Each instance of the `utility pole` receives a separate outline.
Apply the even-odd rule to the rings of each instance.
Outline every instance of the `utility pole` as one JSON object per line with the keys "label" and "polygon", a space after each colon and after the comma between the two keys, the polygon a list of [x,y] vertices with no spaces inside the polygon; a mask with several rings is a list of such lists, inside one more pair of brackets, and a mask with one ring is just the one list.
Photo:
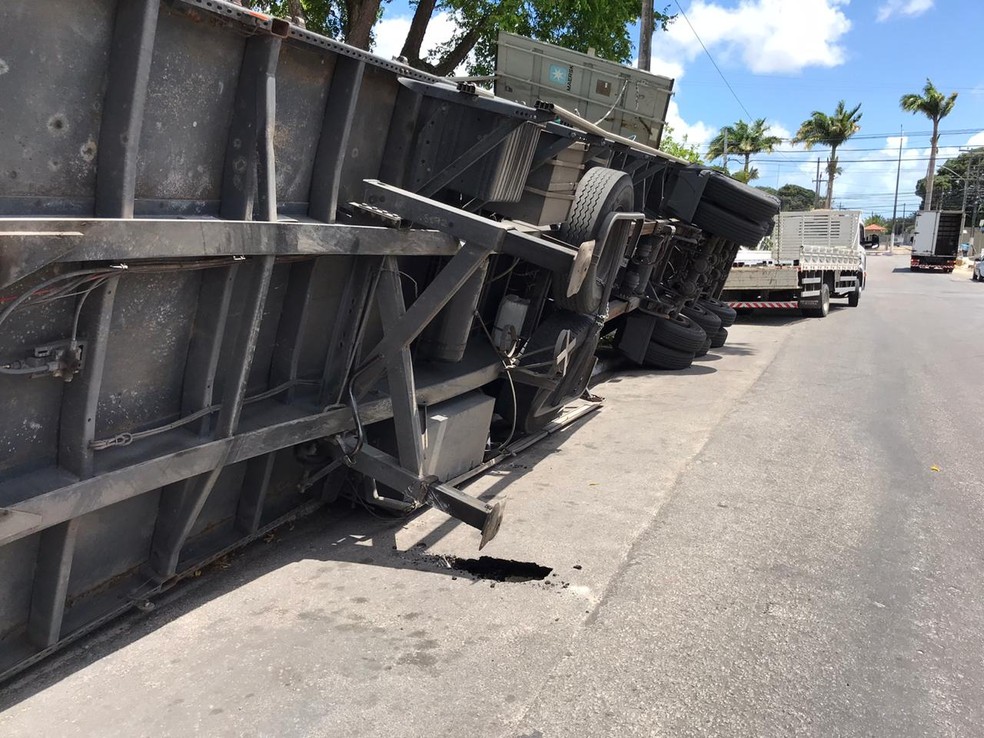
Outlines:
{"label": "utility pole", "polygon": [[820,175],[821,167],[821,160],[819,156],[817,159],[817,171],[815,181],[815,207],[819,205],[820,199],[820,187],[822,180]]}
{"label": "utility pole", "polygon": [[654,17],[653,0],[642,0],[638,68],[646,71],[650,71],[651,58],[652,52],[652,40],[654,29]]}
{"label": "utility pole", "polygon": [[893,205],[892,232],[891,241],[894,246],[898,196],[900,177],[903,139],[901,125],[900,127],[900,137],[898,161],[894,200]]}
{"label": "utility pole", "polygon": [[[904,228],[904,224],[906,220],[906,204],[903,202],[902,221],[903,228]],[[900,241],[904,241],[903,233],[900,229]],[[894,225],[893,227],[893,233],[894,231]],[[894,247],[894,244],[891,245]]]}

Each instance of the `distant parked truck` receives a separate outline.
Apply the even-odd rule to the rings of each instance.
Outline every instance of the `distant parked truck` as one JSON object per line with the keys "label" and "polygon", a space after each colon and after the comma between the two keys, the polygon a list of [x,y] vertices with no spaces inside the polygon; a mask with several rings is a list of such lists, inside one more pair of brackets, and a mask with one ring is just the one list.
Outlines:
{"label": "distant parked truck", "polygon": [[720,297],[736,310],[744,312],[756,309],[800,309],[808,317],[827,317],[832,298],[847,298],[849,306],[857,306],[865,283],[865,261],[862,246],[861,211],[816,210],[807,212],[784,212],[777,217],[775,233],[758,250],[740,249]]}
{"label": "distant parked truck", "polygon": [[953,271],[961,237],[962,212],[958,211],[917,211],[910,265],[912,271],[932,270],[949,273]]}

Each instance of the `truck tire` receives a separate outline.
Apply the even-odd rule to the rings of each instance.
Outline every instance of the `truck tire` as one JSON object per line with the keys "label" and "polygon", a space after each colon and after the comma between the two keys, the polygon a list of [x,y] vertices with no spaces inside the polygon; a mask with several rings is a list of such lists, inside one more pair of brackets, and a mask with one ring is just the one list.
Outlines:
{"label": "truck tire", "polygon": [[717,315],[721,321],[722,327],[727,328],[734,324],[738,314],[736,310],[732,308],[723,302],[712,298],[701,298],[698,303],[711,312]]}
{"label": "truck tire", "polygon": [[680,312],[688,317],[702,328],[708,336],[715,334],[722,326],[721,319],[715,314],[698,302],[694,304],[683,308]]}
{"label": "truck tire", "polygon": [[708,337],[697,352],[695,352],[695,358],[702,357],[706,355],[712,347],[712,341],[711,337]]}
{"label": "truck tire", "polygon": [[680,370],[688,368],[692,365],[694,357],[694,351],[683,351],[665,346],[655,342],[650,342],[644,358],[644,365],[649,368],[669,370]]}
{"label": "truck tire", "polygon": [[805,317],[824,318],[829,314],[830,306],[830,287],[826,282],[822,282],[820,290],[821,293],[818,299],[818,303],[817,307],[803,308],[802,313]]}
{"label": "truck tire", "polygon": [[[528,359],[521,358],[519,364],[534,364],[548,360],[548,353],[542,350],[554,347],[562,331],[569,330],[575,345],[565,374],[556,388],[542,388],[515,382],[516,401],[515,412],[517,433],[530,434],[537,432],[554,420],[566,404],[579,397],[587,386],[594,364],[594,355],[601,331],[592,317],[561,310],[553,313],[535,330],[524,350],[524,354]],[[512,391],[507,383],[501,390],[499,407],[512,409]]]}
{"label": "truck tire", "polygon": [[848,306],[853,307],[858,307],[861,295],[861,284],[859,280],[855,287],[854,291],[852,291],[848,297]]}
{"label": "truck tire", "polygon": [[702,345],[707,337],[705,331],[689,318],[681,314],[674,317],[658,314],[651,337],[651,341],[681,352],[689,352],[692,356]]}
{"label": "truck tire", "polygon": [[713,348],[721,348],[726,342],[729,334],[727,328],[723,327],[712,337],[710,347]]}
{"label": "truck tire", "polygon": [[[634,188],[631,176],[619,170],[597,167],[588,171],[578,183],[568,219],[559,227],[558,237],[576,248],[585,241],[597,238],[605,217],[612,212],[631,212],[634,207]],[[619,266],[620,256],[614,243],[597,245],[581,287],[573,296],[568,297],[561,280],[553,280],[553,296],[556,303],[561,308],[584,314],[594,314],[598,312],[606,283]]]}
{"label": "truck tire", "polygon": [[702,200],[698,205],[693,217],[693,224],[713,234],[745,246],[755,246],[767,235],[769,223],[752,222],[709,202]]}
{"label": "truck tire", "polygon": [[703,198],[727,211],[740,215],[747,221],[760,222],[769,220],[776,216],[780,208],[779,200],[766,193],[744,185],[723,174],[713,173],[709,177],[704,190]]}

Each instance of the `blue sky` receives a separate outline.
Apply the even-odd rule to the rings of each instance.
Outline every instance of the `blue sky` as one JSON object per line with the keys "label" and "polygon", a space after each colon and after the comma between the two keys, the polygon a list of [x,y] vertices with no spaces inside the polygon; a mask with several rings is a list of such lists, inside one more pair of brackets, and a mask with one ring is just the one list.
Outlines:
{"label": "blue sky", "polygon": [[[835,204],[891,216],[901,127],[903,154],[899,202],[910,211],[919,204],[913,192],[916,180],[926,174],[931,121],[899,110],[900,95],[920,91],[928,76],[941,91],[960,93],[954,111],[941,125],[941,159],[957,154],[959,147],[984,143],[984,0],[679,0],[690,24],[680,15],[667,33],[657,33],[653,42],[653,71],[676,79],[676,93],[669,118],[677,138],[684,136],[701,149],[721,126],[742,119],[766,117],[776,135],[790,137],[813,109],[830,112],[841,98],[851,105],[862,102],[862,130],[840,150],[844,173],[835,182]],[[823,148],[809,152],[786,143],[778,153],[753,160],[761,175],[755,184],[775,186],[791,182],[812,188],[817,156],[825,156]],[[385,4],[383,19],[377,27],[377,53],[392,56],[403,42],[411,13],[405,0]],[[454,30],[449,17],[433,20],[427,42],[443,40]],[[695,38],[698,33],[735,94],[730,91]],[[679,12],[673,0],[668,0],[671,12]]]}

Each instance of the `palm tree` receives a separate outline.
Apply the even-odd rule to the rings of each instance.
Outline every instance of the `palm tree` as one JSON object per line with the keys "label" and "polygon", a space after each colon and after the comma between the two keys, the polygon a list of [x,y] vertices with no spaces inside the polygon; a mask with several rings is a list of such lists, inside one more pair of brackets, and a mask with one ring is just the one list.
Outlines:
{"label": "palm tree", "polygon": [[732,178],[744,184],[749,184],[751,181],[759,178],[759,170],[753,167],[747,170],[739,171],[733,174]]}
{"label": "palm tree", "polygon": [[[733,153],[744,157],[743,175],[748,179],[755,179],[749,176],[750,168],[750,160],[752,155],[764,152],[772,152],[781,141],[780,137],[769,135],[765,118],[755,120],[751,125],[742,120],[732,125],[723,127],[709,145],[708,156],[711,160]],[[727,172],[727,161],[724,165]]]}
{"label": "palm tree", "polygon": [[938,152],[939,122],[950,113],[954,106],[958,93],[954,92],[947,97],[936,88],[928,78],[922,95],[912,93],[903,95],[900,100],[900,106],[902,110],[912,113],[922,113],[932,120],[933,130],[931,141],[931,152],[926,179],[926,194],[924,206],[932,209],[932,204],[936,158]]}
{"label": "palm tree", "polygon": [[851,110],[846,109],[845,101],[841,99],[832,115],[828,115],[820,111],[813,111],[810,118],[804,121],[793,139],[793,143],[804,143],[809,150],[818,145],[827,146],[832,150],[827,161],[827,191],[825,199],[825,208],[832,208],[834,179],[840,171],[836,154],[837,148],[861,129],[858,123],[862,116],[860,103]]}

